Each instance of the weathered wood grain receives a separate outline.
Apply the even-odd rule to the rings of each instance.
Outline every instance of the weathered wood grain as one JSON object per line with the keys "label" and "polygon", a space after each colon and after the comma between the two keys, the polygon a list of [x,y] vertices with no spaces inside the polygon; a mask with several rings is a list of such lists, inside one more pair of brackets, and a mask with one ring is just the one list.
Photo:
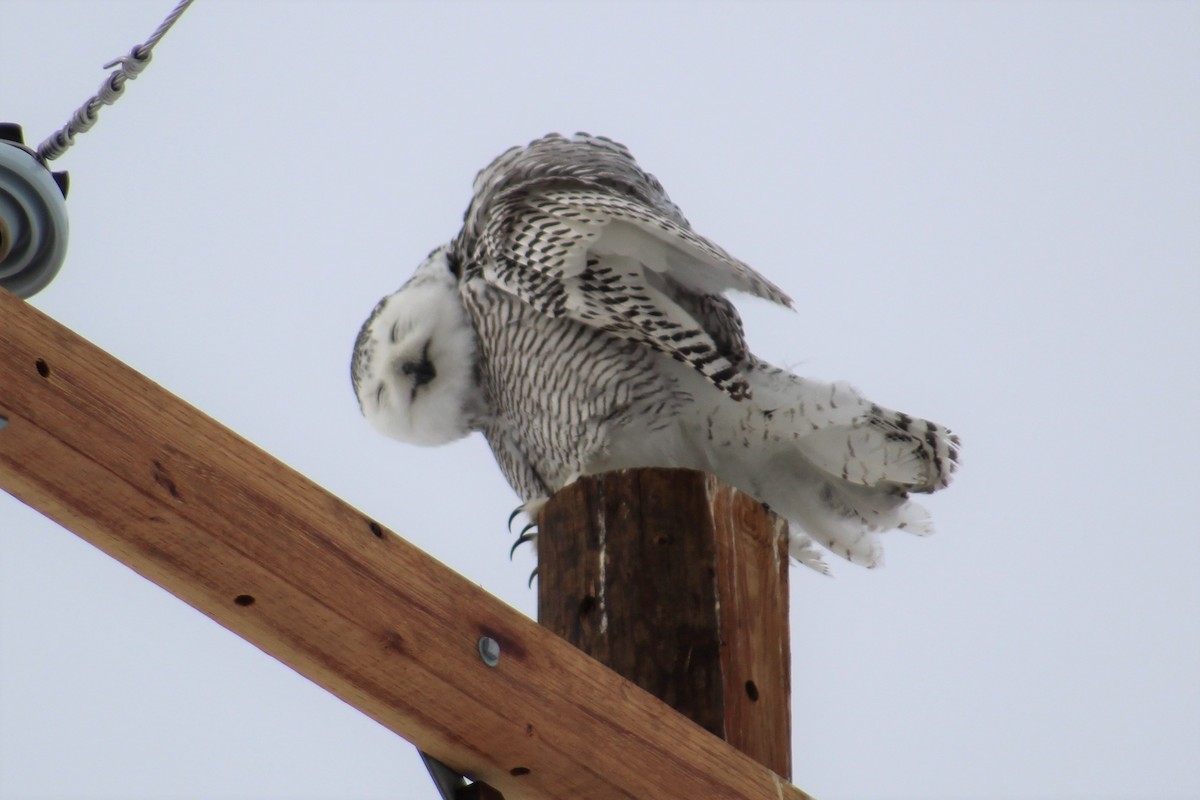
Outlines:
{"label": "weathered wood grain", "polygon": [[553,496],[540,513],[538,545],[540,623],[784,777],[791,777],[787,531],[784,522],[751,498],[698,471],[638,469],[582,478]]}

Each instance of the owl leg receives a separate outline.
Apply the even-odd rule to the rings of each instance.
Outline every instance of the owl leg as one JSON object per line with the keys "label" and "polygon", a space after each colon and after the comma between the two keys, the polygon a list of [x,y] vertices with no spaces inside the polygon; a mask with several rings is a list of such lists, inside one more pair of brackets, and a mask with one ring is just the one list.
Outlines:
{"label": "owl leg", "polygon": [[549,496],[541,496],[530,499],[521,506],[519,510],[527,515],[531,519],[535,519],[549,499]]}

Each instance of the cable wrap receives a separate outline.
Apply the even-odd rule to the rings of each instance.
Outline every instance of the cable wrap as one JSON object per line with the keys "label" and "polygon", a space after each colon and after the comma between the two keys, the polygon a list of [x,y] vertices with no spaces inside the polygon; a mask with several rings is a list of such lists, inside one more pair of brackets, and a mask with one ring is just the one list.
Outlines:
{"label": "cable wrap", "polygon": [[104,82],[96,93],[78,108],[66,125],[45,139],[36,150],[38,159],[43,163],[59,158],[74,142],[76,136],[89,130],[96,124],[100,108],[105,105],[112,105],[124,92],[126,83],[142,73],[151,60],[153,48],[194,0],[180,0],[151,36],[144,42],[133,47],[128,54],[119,57],[103,65],[105,69],[118,67]]}

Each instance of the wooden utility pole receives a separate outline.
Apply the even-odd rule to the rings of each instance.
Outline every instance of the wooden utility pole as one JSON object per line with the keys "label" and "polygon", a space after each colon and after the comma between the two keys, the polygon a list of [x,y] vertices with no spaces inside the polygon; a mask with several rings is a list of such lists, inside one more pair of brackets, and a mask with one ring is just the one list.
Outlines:
{"label": "wooden utility pole", "polygon": [[638,469],[583,478],[556,494],[540,512],[538,544],[539,619],[540,623],[785,778],[791,774],[787,524],[756,501],[703,473],[685,470]]}

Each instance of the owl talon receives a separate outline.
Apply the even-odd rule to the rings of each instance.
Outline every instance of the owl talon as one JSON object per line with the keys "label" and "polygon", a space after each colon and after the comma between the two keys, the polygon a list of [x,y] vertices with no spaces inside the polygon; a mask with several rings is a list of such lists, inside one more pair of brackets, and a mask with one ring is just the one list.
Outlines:
{"label": "owl talon", "polygon": [[539,570],[535,567],[530,574],[528,579],[527,586],[528,588],[532,588],[532,584],[535,577],[536,579]]}
{"label": "owl talon", "polygon": [[536,528],[535,523],[531,523],[523,529],[515,542],[510,549],[510,562],[514,556],[517,549],[521,544],[534,541],[537,537],[536,531],[531,533],[529,532],[531,528]]}
{"label": "owl talon", "polygon": [[527,501],[513,510],[508,519],[507,525],[511,534],[513,521],[521,514],[525,514],[531,521],[535,521],[540,511],[549,499],[548,497],[538,497]]}

